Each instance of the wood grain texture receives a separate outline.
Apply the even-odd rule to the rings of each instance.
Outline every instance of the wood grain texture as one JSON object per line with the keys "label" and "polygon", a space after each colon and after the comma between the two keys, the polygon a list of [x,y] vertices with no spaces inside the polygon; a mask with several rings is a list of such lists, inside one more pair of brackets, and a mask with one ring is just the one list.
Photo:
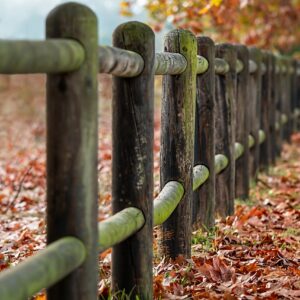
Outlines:
{"label": "wood grain texture", "polygon": [[77,71],[68,73],[47,75],[47,244],[51,243],[60,238],[68,235],[77,237],[83,242],[87,250],[87,257],[83,265],[57,284],[47,290],[47,299],[54,300],[66,299],[79,300],[96,300],[98,273],[97,223],[98,183],[97,177],[98,123],[98,82],[97,78],[98,70],[98,42],[97,19],[94,13],[88,8],[82,5],[74,3],[67,3],[59,6],[52,11],[47,18],[46,31],[47,38],[67,38],[79,41],[85,51],[85,61]]}
{"label": "wood grain texture", "polygon": [[258,132],[260,128],[261,124],[260,125],[261,105],[260,107],[261,99],[261,52],[258,48],[250,47],[249,50],[250,59],[256,63],[257,67],[256,71],[250,75],[250,82],[248,91],[250,99],[249,98],[250,108],[249,106],[250,128],[249,132],[253,137],[255,141],[254,146],[250,149],[249,166],[250,178],[256,180],[259,168],[259,151],[260,147],[259,142]]}
{"label": "wood grain texture", "polygon": [[261,143],[260,148],[259,162],[260,170],[263,171],[268,172],[269,167],[271,160],[271,147],[270,124],[271,100],[271,83],[272,85],[271,76],[271,61],[269,53],[266,51],[262,51],[262,61],[266,68],[264,73],[261,79],[262,84],[261,89],[261,115],[260,124],[261,124],[260,128],[264,131],[265,135],[265,139],[263,143]]}
{"label": "wood grain texture", "polygon": [[134,298],[138,295],[142,299],[152,299],[152,235],[153,213],[153,151],[154,111],[154,32],[146,25],[139,22],[128,22],[117,27],[113,35],[113,46],[138,53],[144,59],[144,69],[138,77],[128,78],[113,77],[113,150],[112,173],[112,202],[113,214],[128,207],[136,207],[143,212],[145,219],[145,225],[135,234],[121,243],[113,247],[112,256],[112,285],[113,291],[124,290]]}
{"label": "wood grain texture", "polygon": [[270,165],[274,165],[276,161],[276,138],[277,134],[276,129],[276,93],[275,89],[276,89],[275,83],[276,73],[275,56],[271,53],[269,53],[270,59],[270,63],[269,61],[270,67],[270,113],[269,117],[270,122],[269,126],[270,144]]}
{"label": "wood grain texture", "polygon": [[282,96],[282,75],[283,77],[281,70],[281,61],[280,59],[277,55],[275,58],[275,63],[277,71],[275,75],[274,83],[275,93],[275,102],[276,110],[275,121],[279,126],[277,127],[276,134],[276,157],[279,157],[281,152],[283,140],[283,128],[281,125],[281,116],[283,108],[282,107],[282,100],[281,102]]}
{"label": "wood grain texture", "polygon": [[197,229],[202,226],[205,228],[211,228],[214,226],[215,218],[215,168],[214,160],[215,154],[215,82],[215,66],[214,62],[215,58],[215,46],[213,41],[207,37],[197,37],[198,53],[206,58],[208,62],[208,70],[203,74],[197,76],[196,99],[196,110],[195,133],[195,144],[194,163],[195,165],[200,164],[205,165],[209,170],[209,177],[205,183],[199,189],[194,192],[193,199],[193,213],[192,217],[193,229]]}
{"label": "wood grain texture", "polygon": [[233,45],[229,44],[221,44],[216,46],[216,57],[225,59],[228,63],[230,68],[228,73],[224,75],[216,75],[216,110],[215,133],[215,150],[216,154],[222,154],[226,156],[229,162],[227,167],[223,172],[216,176],[216,211],[219,216],[227,216],[232,214],[234,210],[235,184],[235,164],[234,153],[236,113],[236,66],[237,54]]}
{"label": "wood grain texture", "polygon": [[99,73],[106,73],[121,77],[134,77],[139,75],[142,71],[144,67],[144,62],[141,56],[135,52],[114,47],[106,46],[99,46]]}
{"label": "wood grain texture", "polygon": [[163,81],[163,91],[161,125],[161,189],[168,182],[172,180],[180,181],[184,188],[184,196],[173,213],[162,226],[161,231],[161,239],[160,246],[162,253],[168,257],[174,258],[181,254],[189,258],[191,254],[191,234],[192,230],[191,223],[191,210],[193,191],[194,138],[194,123],[196,88],[197,54],[197,47],[196,38],[189,31],[183,30],[173,30],[165,36],[165,52],[173,52],[182,54],[186,58],[187,66],[183,73],[175,76],[165,75]]}
{"label": "wood grain texture", "polygon": [[74,71],[80,67],[84,60],[85,56],[83,47],[77,41],[64,38],[66,39],[50,39],[43,41],[13,40],[0,40],[0,73],[5,74],[51,73],[58,73]]}
{"label": "wood grain texture", "polygon": [[247,199],[249,195],[249,149],[248,145],[249,123],[249,97],[248,88],[250,79],[249,70],[249,52],[247,47],[243,45],[236,45],[237,56],[243,65],[243,69],[237,75],[237,85],[236,108],[236,141],[242,144],[244,149],[243,155],[238,159],[236,161],[235,189],[235,198]]}
{"label": "wood grain texture", "polygon": [[288,72],[289,68],[289,59],[285,57],[281,57],[281,64],[283,69],[281,73],[281,101],[282,113],[286,115],[287,117],[287,121],[283,126],[282,133],[284,142],[285,141],[290,142],[291,130],[291,107],[290,86],[290,73]]}

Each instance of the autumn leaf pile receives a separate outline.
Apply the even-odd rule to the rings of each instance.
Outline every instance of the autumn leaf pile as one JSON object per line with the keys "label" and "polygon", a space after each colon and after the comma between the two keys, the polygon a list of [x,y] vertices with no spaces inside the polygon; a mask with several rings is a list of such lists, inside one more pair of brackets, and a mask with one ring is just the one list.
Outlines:
{"label": "autumn leaf pile", "polygon": [[[300,134],[294,134],[293,143],[284,147],[282,157],[276,166],[271,168],[269,174],[260,174],[257,182],[251,190],[251,198],[246,201],[237,200],[234,215],[217,221],[215,227],[207,232],[198,231],[193,233],[192,258],[188,259],[179,256],[174,262],[160,256],[156,240],[154,244],[155,259],[154,264],[154,287],[155,299],[300,299]],[[3,270],[20,262],[45,247],[45,121],[44,78],[32,76],[28,78],[17,76],[12,79],[8,89],[0,87],[0,124],[1,128],[0,167],[0,238],[0,269]],[[99,195],[99,221],[110,215],[110,204],[111,126],[109,101],[103,101],[100,114],[99,145],[99,172],[100,176]],[[100,276],[98,293],[104,297],[109,295],[111,250],[99,254]],[[157,184],[159,165],[159,111],[155,118],[155,179]],[[43,291],[37,299],[46,299]],[[156,237],[157,228],[153,232]]]}

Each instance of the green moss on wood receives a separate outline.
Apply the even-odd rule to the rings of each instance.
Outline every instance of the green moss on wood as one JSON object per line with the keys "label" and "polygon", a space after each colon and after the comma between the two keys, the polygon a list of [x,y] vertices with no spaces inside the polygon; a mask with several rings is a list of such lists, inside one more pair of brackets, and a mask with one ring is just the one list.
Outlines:
{"label": "green moss on wood", "polygon": [[265,141],[266,137],[266,136],[265,132],[261,129],[259,131],[259,144],[261,144]]}
{"label": "green moss on wood", "polygon": [[286,124],[288,122],[288,118],[286,114],[281,114],[281,116],[280,121],[282,125]]}
{"label": "green moss on wood", "polygon": [[79,68],[82,64],[85,58],[85,53],[83,48],[79,43],[74,40],[68,39],[49,39],[44,41],[10,41],[4,40],[0,41],[0,73],[5,74],[43,73],[57,73],[73,71]]}
{"label": "green moss on wood", "polygon": [[229,73],[230,68],[229,65],[226,60],[225,60],[221,58],[215,58],[215,73],[218,74],[225,75],[228,71]]}
{"label": "green moss on wood", "polygon": [[145,221],[142,211],[134,207],[130,207],[123,210],[103,221],[98,224],[98,231],[99,239],[98,237],[99,251],[101,252],[119,243],[129,237],[140,229],[144,225]]}
{"label": "green moss on wood", "polygon": [[0,300],[23,300],[34,295],[42,289],[50,287],[55,283],[64,278],[83,263],[86,257],[86,249],[83,244],[79,239],[72,237],[65,237],[51,244],[45,249],[33,256],[27,259],[16,266],[0,273]]}
{"label": "green moss on wood", "polygon": [[209,65],[208,61],[205,57],[198,55],[197,56],[197,74],[201,74],[205,73],[208,69]]}
{"label": "green moss on wood", "polygon": [[255,145],[255,141],[254,137],[250,134],[248,136],[248,147],[251,148]]}
{"label": "green moss on wood", "polygon": [[236,160],[243,155],[244,151],[244,147],[241,143],[235,142],[234,149],[234,154],[235,160]]}
{"label": "green moss on wood", "polygon": [[256,62],[254,60],[250,59],[249,60],[249,73],[252,74],[256,72],[258,68],[258,66]]}
{"label": "green moss on wood", "polygon": [[176,208],[182,198],[184,194],[184,189],[181,183],[180,183],[176,181],[171,181],[166,184],[157,197],[154,202],[154,209],[153,224],[154,226],[159,225],[165,222]]}
{"label": "green moss on wood", "polygon": [[185,71],[187,64],[187,62],[184,56],[178,53],[174,53],[165,52],[161,53],[156,53],[155,56],[155,64],[154,68],[156,76],[157,75],[165,75],[167,74],[172,75],[176,75],[180,74]]}
{"label": "green moss on wood", "polygon": [[210,173],[207,167],[203,165],[195,165],[193,169],[193,191],[194,191],[204,183],[208,178]]}
{"label": "green moss on wood", "polygon": [[215,173],[218,174],[228,166],[229,161],[227,157],[225,155],[221,154],[217,154],[216,156],[215,154]]}
{"label": "green moss on wood", "polygon": [[236,64],[236,73],[240,73],[244,68],[243,62],[239,59],[237,59]]}
{"label": "green moss on wood", "polygon": [[99,46],[99,73],[106,73],[121,77],[134,77],[139,75],[143,71],[144,65],[144,60],[139,54],[132,51],[121,49],[116,47],[104,46]]}

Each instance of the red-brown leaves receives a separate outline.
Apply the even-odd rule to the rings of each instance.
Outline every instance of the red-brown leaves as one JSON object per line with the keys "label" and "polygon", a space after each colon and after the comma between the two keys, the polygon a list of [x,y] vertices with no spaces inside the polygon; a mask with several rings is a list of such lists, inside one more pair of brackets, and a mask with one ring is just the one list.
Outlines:
{"label": "red-brown leaves", "polygon": [[198,268],[199,272],[203,274],[209,281],[216,282],[226,282],[232,280],[233,283],[236,280],[234,268],[231,268],[226,265],[225,261],[218,257],[212,257],[214,258],[210,261],[205,262],[203,265]]}
{"label": "red-brown leaves", "polygon": [[[163,260],[156,255],[154,270],[154,299],[225,299],[230,300],[241,299],[245,300],[276,299],[299,299],[300,281],[300,140],[300,133],[292,137],[294,145],[286,146],[282,154],[282,159],[270,176],[260,175],[257,185],[251,192],[251,201],[242,202],[236,206],[235,214],[217,222],[215,231],[194,238],[196,243],[193,247],[193,255],[191,259],[179,257],[174,261]],[[0,116],[0,124],[5,130],[4,138],[0,150],[0,209],[2,213],[0,221],[1,242],[0,249],[0,271],[23,260],[45,246],[45,170],[44,123],[39,119],[32,118],[24,119],[19,113],[16,117]],[[104,220],[110,213],[111,195],[110,191],[111,153],[111,121],[108,117],[110,109],[106,107],[101,114],[101,123],[99,135],[100,210],[98,220]],[[111,269],[111,249],[99,254],[100,273],[99,292],[103,297],[108,297],[109,293]],[[159,123],[160,115],[158,110],[155,119],[154,165],[156,186],[155,193],[159,188],[158,180],[160,143],[159,138]],[[7,105],[15,105],[18,98],[17,90],[13,89],[5,93],[9,100]],[[37,100],[33,99],[34,106],[43,111],[44,98]],[[39,80],[35,79],[28,85],[37,88],[35,84]],[[45,299],[45,294],[41,293],[36,299]],[[153,250],[157,251],[157,241],[155,241]],[[0,112],[9,110],[0,106]]]}

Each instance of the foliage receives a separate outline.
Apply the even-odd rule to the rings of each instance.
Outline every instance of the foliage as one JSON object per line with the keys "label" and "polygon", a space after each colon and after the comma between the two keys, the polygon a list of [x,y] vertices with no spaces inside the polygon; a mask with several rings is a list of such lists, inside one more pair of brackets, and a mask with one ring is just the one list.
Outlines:
{"label": "foliage", "polygon": [[[270,175],[260,175],[259,180],[251,192],[251,201],[237,201],[235,214],[219,221],[213,230],[205,232],[198,231],[193,234],[192,259],[180,257],[172,261],[160,257],[155,259],[153,274],[155,299],[242,299],[266,299],[299,299],[300,293],[300,134],[293,135],[293,145],[286,146],[281,159]],[[0,91],[0,125],[3,130],[0,151],[0,211],[2,215],[0,219],[0,271],[13,266],[45,247],[45,205],[45,130],[44,117],[45,104],[43,92],[44,79],[39,77],[29,77],[27,82],[24,77],[16,77],[7,89]],[[99,162],[100,181],[102,185],[106,178],[110,178],[111,150],[111,131],[110,106],[107,106],[100,121],[99,150]],[[99,291],[100,299],[130,299],[123,291],[110,293],[111,259],[111,248],[99,255],[100,274]],[[106,186],[99,196],[99,221],[110,215],[110,186]],[[160,113],[156,110],[155,123],[155,175],[159,170],[159,125]],[[21,83],[27,91],[28,97],[32,97],[33,110],[24,111],[24,100],[19,93]],[[46,300],[45,294],[43,290],[34,300]],[[156,228],[153,235],[159,236]]]}
{"label": "foliage", "polygon": [[[186,0],[147,0],[145,6],[149,12],[154,30],[159,31],[167,24],[170,23],[177,27],[189,29],[196,34],[206,34],[218,41],[238,42],[244,44],[277,49],[283,52],[300,46],[300,0],[274,0],[270,1],[252,0],[206,0],[202,1]],[[123,0],[121,3],[121,14],[126,15],[131,15],[132,7],[136,4],[137,0]]]}

